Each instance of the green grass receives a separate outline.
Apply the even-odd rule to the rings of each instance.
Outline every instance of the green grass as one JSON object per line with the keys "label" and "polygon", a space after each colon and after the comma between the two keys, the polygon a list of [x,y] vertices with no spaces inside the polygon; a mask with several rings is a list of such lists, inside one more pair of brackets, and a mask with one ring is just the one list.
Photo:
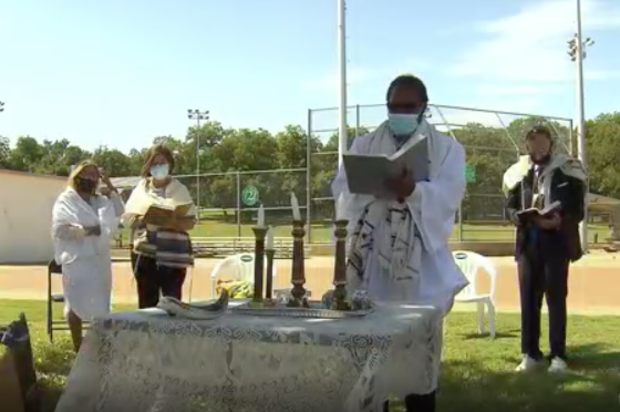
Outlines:
{"label": "green grass", "polygon": [[[514,238],[514,227],[511,225],[471,224],[463,224],[462,240],[467,241],[512,241]],[[234,223],[230,223],[219,220],[205,220],[190,232],[193,237],[237,237],[239,234],[239,227]],[[330,241],[333,237],[333,228],[329,225],[313,224],[311,230],[311,238],[313,242],[321,242]],[[609,230],[607,227],[592,225],[589,228],[589,239],[592,244],[596,235],[601,243],[608,237]],[[287,237],[291,236],[292,225],[274,225],[274,237]],[[240,225],[240,233],[241,237],[253,237],[252,227],[253,225],[249,223]],[[456,242],[459,238],[459,227],[455,224],[451,239]],[[128,237],[128,230],[124,229],[121,233],[125,242]]]}
{"label": "green grass", "polygon": [[[447,318],[444,355],[438,401],[438,411],[513,412],[521,411],[544,412],[559,410],[566,412],[602,412],[618,410],[618,396],[620,392],[620,317],[591,317],[571,316],[569,323],[569,345],[571,371],[564,376],[549,376],[544,370],[525,375],[514,374],[513,370],[518,361],[519,343],[519,318],[517,314],[500,314],[497,319],[498,337],[494,340],[474,335],[476,313],[454,312]],[[32,330],[35,361],[44,394],[43,412],[53,411],[74,359],[68,333],[56,332],[54,346],[50,345],[44,330],[45,321],[44,302],[4,300],[0,304],[0,324],[4,324],[16,318],[19,312],[26,312]],[[397,405],[396,411],[403,411],[402,406]],[[543,330],[548,330],[545,319]]]}

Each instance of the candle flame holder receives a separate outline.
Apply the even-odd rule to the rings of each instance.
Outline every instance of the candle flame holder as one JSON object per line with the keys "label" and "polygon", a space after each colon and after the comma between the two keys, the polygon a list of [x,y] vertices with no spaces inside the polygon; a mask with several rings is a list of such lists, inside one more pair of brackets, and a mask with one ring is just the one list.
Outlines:
{"label": "candle flame holder", "polygon": [[265,249],[265,255],[267,259],[266,285],[265,296],[267,300],[273,300],[273,265],[275,253],[274,249]]}
{"label": "candle flame holder", "polygon": [[292,232],[293,240],[293,257],[291,278],[291,282],[293,286],[288,304],[289,307],[308,307],[307,296],[307,292],[304,286],[306,281],[305,276],[304,245],[305,228],[303,220],[294,220]]}
{"label": "candle flame holder", "polygon": [[350,310],[350,306],[347,300],[347,292],[346,287],[347,283],[346,274],[346,244],[348,220],[342,219],[337,219],[335,222],[335,227],[334,234],[336,239],[335,252],[334,276],[333,281],[334,286],[333,303],[332,309],[339,310]]}
{"label": "candle flame holder", "polygon": [[265,243],[265,237],[269,228],[263,227],[252,227],[255,236],[254,261],[254,289],[253,302],[262,302],[263,298],[263,279],[264,265]]}

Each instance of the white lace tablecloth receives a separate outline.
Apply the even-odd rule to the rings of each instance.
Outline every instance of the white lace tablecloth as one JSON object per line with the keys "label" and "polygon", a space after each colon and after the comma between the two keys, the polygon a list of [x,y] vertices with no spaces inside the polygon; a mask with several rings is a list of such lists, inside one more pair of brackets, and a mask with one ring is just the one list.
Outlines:
{"label": "white lace tablecloth", "polygon": [[379,304],[374,312],[363,318],[337,320],[258,317],[228,313],[216,320],[196,321],[170,317],[157,309],[112,314],[93,323],[69,376],[66,389],[57,407],[56,412],[193,412],[218,411],[352,412],[378,410],[389,393],[402,397],[411,393],[426,394],[436,389],[441,355],[442,314],[432,307],[386,304]]}

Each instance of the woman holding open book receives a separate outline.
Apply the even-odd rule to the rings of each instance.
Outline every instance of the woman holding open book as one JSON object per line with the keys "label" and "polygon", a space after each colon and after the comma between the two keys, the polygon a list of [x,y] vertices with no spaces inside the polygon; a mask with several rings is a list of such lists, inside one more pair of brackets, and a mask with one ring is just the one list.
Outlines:
{"label": "woman holding open book", "polygon": [[526,146],[528,153],[506,171],[504,178],[504,189],[507,195],[507,214],[517,227],[515,246],[515,255],[518,265],[521,306],[521,348],[523,359],[516,371],[527,371],[538,366],[544,358],[539,346],[542,299],[546,297],[549,315],[549,336],[550,350],[548,371],[553,373],[562,372],[566,369],[566,337],[568,278],[569,264],[582,256],[578,226],[584,217],[587,176],[580,162],[567,155],[554,151],[554,142],[550,130],[543,126],[536,126],[526,134]]}
{"label": "woman holding open book", "polygon": [[132,248],[131,260],[136,281],[140,308],[153,307],[157,305],[160,295],[181,299],[183,285],[188,267],[194,264],[191,240],[187,232],[194,227],[196,220],[196,209],[187,187],[171,176],[175,165],[173,154],[167,147],[160,144],[148,150],[142,172],[142,179],[130,195],[126,205],[124,219],[125,224],[131,227],[130,243]]}
{"label": "woman holding open book", "polygon": [[[79,350],[82,340],[82,321],[107,314],[110,310],[112,275],[110,249],[110,241],[119,224],[119,219],[124,211],[123,203],[107,175],[100,170],[93,161],[84,161],[73,169],[68,180],[68,187],[58,197],[53,207],[52,216],[52,236],[56,263],[62,266],[64,295],[65,299],[65,314],[71,334],[75,351]],[[97,192],[101,181],[109,193],[106,197]]]}

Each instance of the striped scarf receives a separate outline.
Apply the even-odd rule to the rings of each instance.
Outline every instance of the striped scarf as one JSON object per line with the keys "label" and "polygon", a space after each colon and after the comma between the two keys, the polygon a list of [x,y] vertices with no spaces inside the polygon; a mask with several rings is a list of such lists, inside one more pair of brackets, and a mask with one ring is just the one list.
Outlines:
{"label": "striped scarf", "polygon": [[159,228],[156,230],[146,230],[138,236],[134,244],[134,253],[155,259],[158,265],[175,268],[186,268],[194,265],[194,260],[191,239],[188,233]]}
{"label": "striped scarf", "polygon": [[418,230],[413,221],[410,210],[407,204],[394,201],[387,203],[387,208],[385,201],[375,201],[368,205],[361,215],[352,233],[347,265],[347,278],[349,285],[352,290],[362,289],[367,290],[368,280],[366,271],[369,259],[376,247],[380,273],[369,275],[384,277],[389,283],[389,299],[393,301],[411,301],[415,299],[419,290],[422,247],[421,237]]}

